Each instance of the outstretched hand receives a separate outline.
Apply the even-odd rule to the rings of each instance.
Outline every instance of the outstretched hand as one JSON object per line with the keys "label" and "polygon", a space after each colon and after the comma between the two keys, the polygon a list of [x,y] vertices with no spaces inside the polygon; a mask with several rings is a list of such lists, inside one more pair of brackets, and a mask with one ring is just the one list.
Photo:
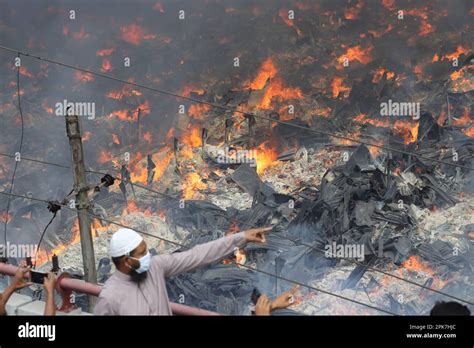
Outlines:
{"label": "outstretched hand", "polygon": [[272,225],[267,227],[263,227],[251,229],[245,231],[245,237],[247,242],[251,242],[262,243],[266,242],[265,233],[273,229]]}

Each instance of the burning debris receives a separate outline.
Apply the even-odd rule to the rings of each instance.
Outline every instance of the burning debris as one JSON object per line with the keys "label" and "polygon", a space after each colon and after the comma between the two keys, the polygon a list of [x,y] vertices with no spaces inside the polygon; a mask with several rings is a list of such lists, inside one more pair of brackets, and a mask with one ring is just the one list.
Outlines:
{"label": "burning debris", "polygon": [[[81,119],[88,182],[99,182],[98,174],[109,173],[121,181],[89,195],[97,270],[102,283],[113,271],[106,246],[115,228],[110,220],[150,234],[146,241],[154,253],[185,251],[152,237],[164,238],[189,247],[256,226],[275,226],[266,243],[239,248],[226,260],[168,280],[167,288],[171,300],[226,314],[249,314],[254,290],[274,296],[293,287],[292,281],[304,284],[295,296],[295,305],[282,314],[375,314],[386,313],[411,315],[428,313],[437,299],[455,298],[472,304],[474,219],[473,131],[472,110],[474,65],[472,43],[462,33],[472,31],[472,12],[446,8],[442,2],[348,2],[342,9],[330,2],[290,2],[283,8],[254,4],[223,8],[219,0],[213,4],[223,12],[203,14],[191,5],[186,21],[193,23],[200,18],[208,23],[200,34],[201,46],[187,29],[179,37],[165,21],[155,25],[149,12],[134,23],[127,15],[111,20],[112,39],[99,48],[95,33],[82,27],[60,26],[58,34],[74,40],[73,45],[89,45],[95,63],[84,62],[81,70],[63,71],[52,63],[30,61],[22,55],[20,97],[11,66],[6,69],[0,108],[4,114],[1,153],[15,153],[18,125],[11,95],[27,100],[26,128],[45,135],[25,145],[28,156],[49,163],[71,163],[66,143],[58,134],[64,133],[62,119],[54,116],[52,105],[67,100],[94,100],[94,117]],[[49,269],[50,254],[60,255],[61,265],[82,275],[79,224],[74,212],[61,210],[48,230],[36,262]],[[17,171],[14,187],[27,196],[63,199],[72,184],[69,171],[57,173],[46,165],[33,162]],[[46,221],[42,204],[17,197],[0,219],[8,228],[8,238],[19,243],[39,240]],[[0,186],[10,190],[13,160],[0,156]],[[224,12],[230,26],[239,24],[239,33],[223,29],[218,38],[212,28]],[[163,19],[179,5],[155,3],[149,11]],[[122,72],[122,56],[138,60],[131,75]],[[51,85],[50,90],[38,87],[35,79]],[[215,53],[211,68],[204,54]],[[118,76],[113,84],[99,75]],[[107,10],[99,10],[97,16],[110,19]],[[255,19],[252,25],[242,21],[242,17]],[[38,53],[47,45],[36,42]],[[229,73],[228,62],[233,62],[235,71]],[[456,31],[450,24],[454,21],[461,23]]]}

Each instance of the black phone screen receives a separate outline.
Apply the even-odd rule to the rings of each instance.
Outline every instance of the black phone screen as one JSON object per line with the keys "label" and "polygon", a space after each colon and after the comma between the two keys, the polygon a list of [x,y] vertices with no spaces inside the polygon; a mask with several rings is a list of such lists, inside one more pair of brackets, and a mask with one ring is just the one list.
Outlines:
{"label": "black phone screen", "polygon": [[46,273],[39,272],[35,271],[30,271],[31,275],[31,282],[38,284],[43,284],[44,282],[44,278],[46,277]]}

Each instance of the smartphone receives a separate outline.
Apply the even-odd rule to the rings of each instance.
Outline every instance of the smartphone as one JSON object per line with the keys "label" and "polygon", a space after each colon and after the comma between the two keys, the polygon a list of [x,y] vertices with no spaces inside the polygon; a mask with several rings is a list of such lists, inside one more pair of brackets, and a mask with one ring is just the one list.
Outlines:
{"label": "smartphone", "polygon": [[42,285],[44,283],[44,279],[47,275],[47,273],[40,272],[34,271],[30,271],[31,277],[31,282]]}

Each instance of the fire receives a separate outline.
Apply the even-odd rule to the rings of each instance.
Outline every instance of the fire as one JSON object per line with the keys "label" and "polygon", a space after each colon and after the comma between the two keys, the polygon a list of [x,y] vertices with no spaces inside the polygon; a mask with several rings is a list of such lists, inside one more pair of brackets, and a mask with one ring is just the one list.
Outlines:
{"label": "fire", "polygon": [[257,165],[256,166],[258,174],[262,174],[269,168],[279,164],[280,163],[277,159],[278,155],[275,149],[271,147],[266,143],[261,143],[256,149],[256,161]]}
{"label": "fire", "polygon": [[240,248],[235,250],[234,255],[236,259],[237,266],[244,265],[246,262],[246,254],[244,249]]}
{"label": "fire", "polygon": [[164,9],[163,5],[159,2],[156,2],[153,7],[154,10],[157,10],[162,13],[166,12],[164,10]]}
{"label": "fire", "polygon": [[428,13],[428,9],[425,5],[425,7],[406,10],[404,10],[404,11],[406,15],[410,15],[418,17],[421,19],[419,35],[421,36],[425,36],[432,32],[434,32],[435,29],[433,25],[431,25],[428,21],[429,16]]}
{"label": "fire", "polygon": [[101,164],[103,164],[108,162],[112,159],[112,155],[109,151],[102,149],[99,156],[98,162]]}
{"label": "fire", "polygon": [[139,111],[140,109],[140,116],[148,115],[150,112],[150,106],[148,101],[146,100],[145,102],[141,104],[135,109],[129,110],[131,109],[124,109],[116,111],[113,112],[108,115],[107,114],[107,118],[112,118],[116,117],[123,121],[137,122],[138,118]]}
{"label": "fire", "polygon": [[[357,145],[357,143],[353,141],[346,139],[338,139],[337,141],[338,145],[348,145],[350,146]],[[350,138],[356,139],[360,137],[360,132],[359,130],[355,130],[350,136]]]}
{"label": "fire", "polygon": [[396,6],[395,8],[395,0],[382,0],[382,2],[383,6],[387,8],[387,9],[392,11],[395,10]]}
{"label": "fire", "polygon": [[211,107],[210,105],[204,104],[192,104],[189,108],[189,115],[196,119],[201,120],[203,120],[203,114],[209,111],[210,111]]}
{"label": "fire", "polygon": [[8,223],[11,221],[12,217],[12,215],[8,213],[8,215],[6,212],[2,212],[4,213],[0,214],[0,222],[4,224],[5,222]]}
{"label": "fire", "polygon": [[157,214],[159,218],[163,221],[166,221],[166,212],[163,210],[161,210],[159,209],[156,214]]}
{"label": "fire", "polygon": [[[132,85],[127,84],[123,86],[121,90],[113,91],[109,91],[106,95],[106,97],[117,100],[119,100],[124,96],[141,96],[142,94],[143,93],[138,90],[134,89]],[[134,81],[131,77],[127,80],[130,82],[134,82]]]}
{"label": "fire", "polygon": [[175,128],[171,128],[167,131],[166,138],[166,139],[170,140],[171,139],[174,137],[175,132]]}
{"label": "fire", "polygon": [[268,79],[270,79],[270,83],[266,90],[264,95],[260,103],[257,107],[263,109],[270,109],[272,100],[275,97],[285,100],[288,99],[302,99],[303,97],[302,91],[298,88],[288,87],[285,86],[283,81],[280,77],[276,77],[278,71],[271,58],[267,58],[262,64],[256,78],[252,82],[248,84],[248,87],[254,90],[260,90],[264,88]]}
{"label": "fire", "polygon": [[365,4],[361,1],[359,1],[354,7],[346,9],[344,12],[344,18],[348,20],[353,20],[359,17],[359,12],[360,12],[364,5]]}
{"label": "fire", "polygon": [[462,46],[463,45],[458,45],[455,52],[453,52],[449,54],[444,55],[443,59],[454,60],[452,59],[459,58],[460,55],[469,53],[469,50]]}
{"label": "fire", "polygon": [[187,199],[192,199],[196,194],[195,190],[201,190],[207,188],[207,184],[203,183],[199,175],[195,172],[191,172],[186,175],[186,179],[183,185],[183,198],[189,200]]}
{"label": "fire", "polygon": [[279,10],[279,16],[284,22],[287,26],[296,30],[298,36],[302,36],[303,34],[301,30],[294,25],[294,21],[288,18],[288,10],[283,8]]}
{"label": "fire", "polygon": [[450,76],[450,78],[453,84],[451,88],[455,91],[468,91],[474,89],[474,79],[465,77],[465,73],[467,68],[466,66],[461,69],[452,73]]}
{"label": "fire", "polygon": [[267,58],[263,63],[259,70],[258,74],[251,84],[248,87],[254,90],[259,90],[265,87],[266,82],[269,78],[273,78],[277,73],[278,71],[274,65],[274,64],[271,58]]}
{"label": "fire", "polygon": [[[76,219],[72,227],[71,232],[71,237],[67,243],[58,245],[53,249],[47,253],[44,249],[40,249],[32,258],[33,262],[38,266],[43,264],[49,261],[49,256],[56,255],[60,255],[66,251],[69,246],[76,244],[80,242],[80,234],[79,223],[77,219]],[[91,229],[92,227],[92,235],[94,238],[98,236],[98,232],[102,232],[105,228],[101,226],[100,222],[93,219]]]}
{"label": "fire", "polygon": [[90,36],[86,33],[83,27],[82,26],[80,30],[81,31],[72,33],[73,38],[76,40],[82,40]]}
{"label": "fire", "polygon": [[369,29],[368,32],[370,34],[376,38],[378,38],[394,29],[394,26],[390,23],[385,29],[381,30],[373,30]]}
{"label": "fire", "polygon": [[120,141],[118,136],[116,134],[112,134],[112,142],[117,145],[120,145]]}
{"label": "fire", "polygon": [[270,109],[271,102],[274,97],[279,98],[283,100],[292,99],[302,99],[303,97],[302,91],[298,88],[290,87],[285,87],[282,79],[277,77],[271,81],[269,86],[265,93],[264,97],[258,107],[262,109]]}
{"label": "fire", "polygon": [[410,121],[406,121],[398,120],[394,122],[394,129],[396,133],[400,135],[404,139],[404,143],[407,144],[411,143],[417,140],[418,134],[419,123],[418,122],[414,123]]}
{"label": "fire", "polygon": [[52,108],[47,105],[47,101],[45,98],[42,103],[42,106],[44,110],[48,113],[53,113],[53,108]]}
{"label": "fire", "polygon": [[35,77],[34,76],[26,67],[20,66],[19,71],[21,75],[31,78]]}
{"label": "fire", "polygon": [[138,45],[140,44],[142,40],[151,40],[156,38],[156,35],[150,34],[145,34],[145,30],[141,27],[138,25],[133,23],[133,24],[128,25],[120,27],[121,35],[121,39],[129,43],[134,45]]}
{"label": "fire", "polygon": [[148,209],[142,210],[138,207],[136,202],[132,200],[131,200],[127,202],[127,206],[125,209],[125,213],[128,214],[136,213],[141,212],[146,216],[149,217],[152,215],[151,211]]}
{"label": "fire", "polygon": [[[173,152],[168,149],[170,148],[166,148],[158,153],[152,155],[152,159],[156,166],[154,170],[153,182],[157,181],[160,179],[167,168],[173,157]],[[131,171],[131,181],[135,183],[147,184],[148,176],[147,165],[147,161],[140,161],[143,157],[139,152],[135,161],[140,163],[136,164]]]}
{"label": "fire", "polygon": [[82,141],[84,142],[90,140],[92,134],[90,133],[92,132],[86,131],[82,136]]}
{"label": "fire", "polygon": [[188,126],[188,130],[189,128],[191,130],[186,134],[184,136],[181,140],[183,143],[192,148],[200,147],[202,145],[202,141],[200,132],[200,128],[198,126],[194,126],[192,127]]}
{"label": "fire", "polygon": [[152,133],[148,131],[146,131],[143,135],[143,139],[149,143],[151,144],[152,140]]}
{"label": "fire", "polygon": [[173,158],[173,153],[170,149],[166,149],[164,150],[166,155],[159,161],[155,160],[154,156],[153,158],[156,165],[155,170],[154,180],[159,180],[163,175],[169,164]]}
{"label": "fire", "polygon": [[432,32],[434,32],[434,27],[428,22],[422,19],[420,27],[420,33],[419,31],[420,36],[425,36]]}
{"label": "fire", "polygon": [[407,260],[402,263],[402,268],[403,268],[409,271],[417,272],[421,272],[426,274],[433,278],[434,282],[433,283],[433,288],[439,289],[445,286],[447,282],[442,280],[436,276],[436,272],[429,266],[425,263],[421,261],[420,256],[412,255]]}
{"label": "fire", "polygon": [[112,65],[110,60],[106,58],[104,58],[102,62],[101,71],[104,72],[108,72],[112,70]]}
{"label": "fire", "polygon": [[192,84],[188,84],[184,86],[180,94],[184,95],[182,96],[190,97],[191,92],[200,96],[204,95],[205,94],[205,90],[201,88],[196,87]]}
{"label": "fire", "polygon": [[76,70],[74,74],[74,76],[77,81],[84,82],[89,82],[94,80],[94,76],[91,74]]}
{"label": "fire", "polygon": [[96,54],[98,56],[108,56],[112,54],[115,50],[114,48],[110,48],[108,49],[102,49],[97,51]]}
{"label": "fire", "polygon": [[[347,58],[350,62],[356,60],[365,65],[371,62],[373,59],[371,55],[371,51],[373,50],[373,46],[369,45],[365,49],[358,45],[359,46],[355,46],[347,48],[346,52],[343,54],[338,58],[338,62],[342,65],[345,61]],[[345,48],[344,44],[342,47]]]}
{"label": "fire", "polygon": [[[460,118],[453,118],[453,120],[452,121],[454,125],[458,125],[471,124],[473,121],[470,116],[469,113],[469,109],[465,107],[463,114]],[[474,126],[471,126],[471,127],[463,129],[462,131],[468,136],[470,137],[474,137]]]}
{"label": "fire", "polygon": [[388,80],[392,79],[395,75],[395,73],[387,70],[387,71],[384,68],[380,67],[375,71],[372,81],[374,83],[378,83],[382,78],[385,72],[387,72],[387,75],[386,75]]}
{"label": "fire", "polygon": [[335,76],[331,84],[332,92],[333,97],[335,98],[339,96],[339,93],[343,92],[345,94],[351,91],[351,87],[349,87],[343,84],[344,80],[344,78],[342,77]]}
{"label": "fire", "polygon": [[[369,151],[371,155],[375,158],[376,157],[380,154],[381,148],[372,146],[368,146]],[[383,140],[379,140],[377,141],[371,141],[372,144],[382,146],[384,145],[384,141]]]}

